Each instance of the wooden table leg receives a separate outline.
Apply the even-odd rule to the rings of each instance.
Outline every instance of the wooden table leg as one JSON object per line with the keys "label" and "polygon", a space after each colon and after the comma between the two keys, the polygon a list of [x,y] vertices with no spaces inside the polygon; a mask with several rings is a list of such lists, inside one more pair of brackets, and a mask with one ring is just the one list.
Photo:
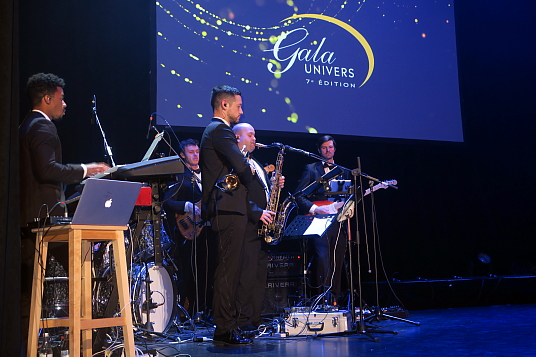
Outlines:
{"label": "wooden table leg", "polygon": [[34,260],[31,299],[31,303],[29,321],[29,329],[27,345],[27,357],[31,357],[35,356],[38,346],[38,339],[40,324],[42,309],[42,302],[44,283],[44,279],[47,261],[48,243],[44,241],[42,232],[38,232],[36,236],[35,253]]}
{"label": "wooden table leg", "polygon": [[119,300],[121,311],[121,315],[125,320],[125,324],[123,327],[123,333],[126,356],[135,356],[133,327],[132,322],[132,313],[130,301],[130,291],[128,282],[128,278],[126,266],[126,261],[124,241],[124,234],[120,231],[116,231],[116,238],[113,242],[114,260],[116,267],[116,276]]}
{"label": "wooden table leg", "polygon": [[[91,272],[92,262],[92,257],[91,242],[83,239],[82,244],[83,263],[82,278],[82,319],[92,319],[92,278]],[[83,356],[92,356],[92,329],[84,329],[82,332],[82,342]]]}
{"label": "wooden table leg", "polygon": [[71,230],[69,233],[69,331],[70,349],[70,355],[76,356],[80,356],[80,347],[81,341],[80,330],[81,308],[81,277],[82,279],[81,268],[82,263],[81,254],[81,238],[82,232],[79,230]]}

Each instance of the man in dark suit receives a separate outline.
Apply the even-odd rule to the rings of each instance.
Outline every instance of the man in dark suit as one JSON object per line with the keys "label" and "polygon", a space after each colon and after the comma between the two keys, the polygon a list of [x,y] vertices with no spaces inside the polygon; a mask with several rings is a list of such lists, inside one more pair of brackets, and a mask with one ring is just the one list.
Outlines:
{"label": "man in dark suit", "polygon": [[64,98],[64,80],[54,75],[39,73],[29,78],[27,86],[27,93],[32,105],[32,110],[26,117],[19,127],[20,149],[20,170],[21,204],[20,221],[23,226],[37,218],[45,217],[47,215],[63,215],[65,209],[57,204],[65,200],[63,188],[64,184],[78,183],[85,177],[101,173],[110,167],[103,163],[79,164],[62,164],[61,144],[53,120],[59,120],[64,116],[66,105]]}
{"label": "man in dark suit", "polygon": [[[213,109],[213,118],[211,122],[206,128],[202,136],[200,159],[201,164],[203,196],[202,203],[202,213],[203,217],[210,220],[211,227],[217,238],[217,250],[218,256],[214,280],[214,296],[213,301],[214,321],[216,328],[213,341],[230,344],[250,344],[251,340],[242,338],[237,330],[236,297],[236,292],[238,284],[242,257],[242,248],[247,220],[247,192],[253,177],[252,171],[243,154],[237,145],[237,140],[230,126],[238,123],[243,112],[241,93],[238,89],[225,85],[212,88],[211,104]],[[240,184],[235,185],[237,177]]]}
{"label": "man in dark suit", "polygon": [[[316,284],[320,289],[319,293],[324,293],[331,290],[331,296],[328,300],[329,303],[336,302],[341,292],[341,274],[343,270],[344,259],[346,243],[346,235],[344,229],[339,229],[341,225],[335,221],[322,236],[314,239],[313,243],[314,245],[316,273]],[[317,144],[318,152],[325,161],[320,161],[306,165],[305,169],[299,181],[296,191],[300,191],[315,181],[333,168],[334,160],[334,156],[336,149],[336,142],[331,136],[325,135],[318,139]],[[308,195],[298,195],[296,198],[300,214],[330,214],[337,213],[344,203],[343,201],[336,201],[333,197],[327,196],[323,186]],[[341,175],[343,179],[349,179],[350,173],[346,172]]]}
{"label": "man in dark suit", "polygon": [[[200,205],[202,196],[201,175],[199,164],[200,155],[198,140],[188,139],[181,142],[182,151],[180,155],[184,160],[186,167],[184,173],[178,174],[175,181],[171,182],[164,195],[163,206],[167,215],[167,223],[168,231],[176,243],[175,251],[172,255],[175,265],[179,271],[179,282],[180,302],[188,311],[191,315],[196,312],[207,312],[211,305],[212,278],[214,270],[211,258],[214,253],[212,248],[214,241],[209,237],[210,227],[192,225],[187,217],[194,221],[200,220],[201,212]],[[177,219],[182,220],[178,225]]]}
{"label": "man in dark suit", "polygon": [[[62,164],[61,144],[53,120],[61,119],[65,113],[66,104],[64,100],[64,80],[55,75],[39,73],[32,76],[28,80],[26,92],[33,108],[19,127],[19,164],[20,186],[20,219],[22,231],[21,251],[22,267],[22,321],[23,336],[27,336],[29,307],[30,301],[35,243],[35,236],[25,226],[36,218],[63,215],[66,209],[61,204],[65,199],[63,185],[80,182],[86,177],[96,175],[110,168],[105,163],[77,164]],[[49,250],[64,267],[68,267],[65,244],[51,244]]]}
{"label": "man in dark suit", "polygon": [[[238,324],[242,331],[254,331],[263,323],[261,315],[267,276],[267,268],[268,258],[267,245],[262,237],[259,237],[258,231],[262,224],[271,224],[276,213],[266,209],[269,197],[270,181],[263,166],[249,154],[248,160],[255,173],[248,192],[249,210],[245,237],[243,247],[243,255],[241,271],[237,295]],[[234,126],[233,130],[237,138],[238,148],[246,146],[246,151],[250,154],[256,149],[255,129],[248,123],[240,123]],[[285,177],[281,177],[279,184],[283,188]]]}

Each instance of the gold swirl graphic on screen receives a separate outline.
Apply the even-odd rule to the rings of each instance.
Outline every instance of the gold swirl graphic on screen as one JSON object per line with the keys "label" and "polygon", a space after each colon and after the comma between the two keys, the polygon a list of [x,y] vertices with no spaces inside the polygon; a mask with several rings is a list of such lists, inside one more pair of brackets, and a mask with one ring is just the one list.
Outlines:
{"label": "gold swirl graphic on screen", "polygon": [[286,21],[291,19],[304,18],[312,18],[326,21],[334,24],[342,28],[354,36],[363,47],[366,53],[369,64],[368,72],[366,77],[360,87],[364,85],[368,81],[371,76],[374,69],[374,56],[371,48],[364,36],[359,33],[356,29],[344,22],[338,19],[329,16],[317,14],[302,14],[296,15],[296,14],[281,21]]}
{"label": "gold swirl graphic on screen", "polygon": [[[234,12],[229,7],[226,13],[221,12],[218,14],[208,9],[210,3],[204,4],[194,0],[169,0],[165,6],[166,1],[155,1],[156,6],[180,26],[193,34],[225,51],[230,51],[236,55],[265,62],[270,62],[277,66],[281,65],[274,60],[263,56],[257,55],[248,48],[247,42],[253,42],[262,50],[268,48],[269,44],[273,44],[285,33],[287,29],[308,16],[311,24],[316,20],[325,20],[340,26],[355,36],[355,33],[360,34],[344,22],[333,17],[322,15],[295,15],[299,12],[298,1],[287,0],[281,3],[282,8],[286,7],[296,14],[284,20],[280,24],[271,26],[260,26],[256,24],[241,23],[236,20]],[[304,12],[318,11],[322,14],[329,12],[334,16],[341,16],[344,12],[349,23],[352,17],[360,11],[366,0],[354,1],[345,0],[337,4],[331,0],[326,2],[314,1],[309,3]],[[288,108],[290,112],[286,120],[292,123],[298,123],[298,114],[289,95],[285,95],[278,89],[277,82],[280,78],[280,74],[275,73],[273,79],[265,90],[280,97]],[[194,73],[185,73],[186,68],[171,68],[165,63],[159,63],[159,66],[168,70],[170,75],[183,78],[185,84],[193,85],[196,81]],[[196,53],[196,48],[186,48],[177,43],[176,50],[183,53],[200,64],[206,66],[211,64],[213,58],[204,58]],[[227,76],[236,78],[245,84],[262,87],[257,78],[247,78],[227,70],[222,73]],[[161,31],[157,30],[157,36],[168,42],[174,42],[175,33],[169,36]],[[369,55],[369,74],[363,84],[369,79],[373,67],[373,56],[371,63]],[[243,44],[228,41],[233,38],[248,41]],[[315,128],[305,127],[307,132],[315,132]],[[184,105],[176,102],[176,108],[181,109]],[[267,108],[258,108],[263,113],[267,113]],[[190,20],[184,21],[192,18],[197,25],[193,25]],[[177,9],[168,8],[172,3]],[[183,14],[175,13],[179,9]]]}

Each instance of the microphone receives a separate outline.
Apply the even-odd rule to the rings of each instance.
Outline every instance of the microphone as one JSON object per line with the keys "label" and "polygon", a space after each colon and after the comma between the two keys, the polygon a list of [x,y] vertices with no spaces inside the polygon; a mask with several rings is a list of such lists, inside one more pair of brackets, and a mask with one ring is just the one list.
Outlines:
{"label": "microphone", "polygon": [[155,303],[151,301],[153,300],[148,300],[150,301],[144,301],[144,303],[142,305],[142,312],[147,312],[147,303],[149,303],[149,309],[152,310],[157,308],[165,304],[163,303],[165,302],[159,303]]}
{"label": "microphone", "polygon": [[96,108],[96,95],[93,95],[92,105],[93,103],[92,110],[92,114],[90,123],[93,124],[95,124]]}
{"label": "microphone", "polygon": [[258,148],[265,148],[280,147],[284,145],[280,143],[273,143],[269,145],[267,145],[260,143],[257,142],[255,145]]}
{"label": "microphone", "polygon": [[289,146],[285,146],[285,147],[287,150],[303,154],[308,156],[312,156],[313,154],[304,150],[296,148]]}

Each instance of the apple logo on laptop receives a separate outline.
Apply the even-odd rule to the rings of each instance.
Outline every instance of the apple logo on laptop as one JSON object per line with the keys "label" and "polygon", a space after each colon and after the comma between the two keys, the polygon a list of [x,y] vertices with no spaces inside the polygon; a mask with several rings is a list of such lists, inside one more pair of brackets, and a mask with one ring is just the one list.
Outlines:
{"label": "apple logo on laptop", "polygon": [[104,205],[106,208],[110,208],[112,205],[112,198],[111,198],[107,200],[106,200]]}

